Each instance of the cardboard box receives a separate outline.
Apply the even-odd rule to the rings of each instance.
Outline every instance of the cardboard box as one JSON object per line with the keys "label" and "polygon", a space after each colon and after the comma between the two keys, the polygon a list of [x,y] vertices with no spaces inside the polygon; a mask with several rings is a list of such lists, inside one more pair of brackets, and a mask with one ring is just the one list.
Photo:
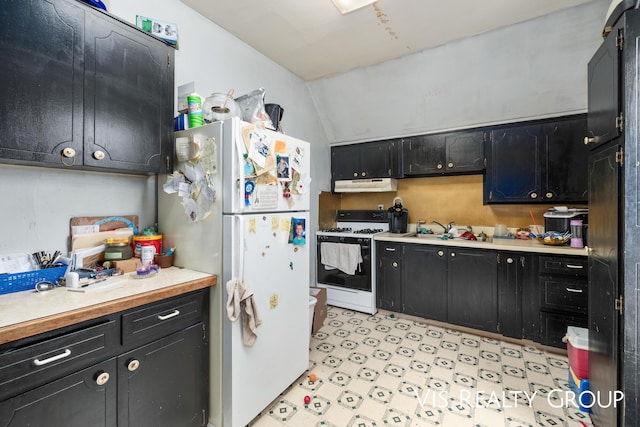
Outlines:
{"label": "cardboard box", "polygon": [[124,260],[120,260],[112,261],[112,264],[114,268],[121,268],[124,272],[125,273],[133,272],[137,270],[137,266],[141,259],[137,258],[130,258],[132,259]]}
{"label": "cardboard box", "polygon": [[325,288],[315,287],[310,287],[310,295],[317,299],[314,316],[312,330],[312,334],[315,335],[322,326],[327,316],[327,294]]}

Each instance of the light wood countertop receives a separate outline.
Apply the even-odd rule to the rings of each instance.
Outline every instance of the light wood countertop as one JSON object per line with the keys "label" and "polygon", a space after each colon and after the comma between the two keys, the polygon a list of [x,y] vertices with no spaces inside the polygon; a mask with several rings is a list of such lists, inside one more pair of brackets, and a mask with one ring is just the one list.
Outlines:
{"label": "light wood countertop", "polygon": [[445,246],[472,248],[501,251],[532,252],[542,254],[588,256],[587,248],[572,248],[568,245],[558,246],[546,245],[534,240],[506,239],[496,239],[484,242],[459,239],[455,239],[441,240],[437,238],[428,238],[410,237],[414,233],[400,234],[396,234],[388,232],[374,236],[376,241],[386,241],[404,243],[412,243]]}
{"label": "light wood countertop", "polygon": [[142,279],[135,278],[129,273],[119,277],[113,277],[103,284],[90,285],[84,292],[74,292],[62,287],[46,292],[25,291],[0,295],[0,344],[31,336],[138,306],[216,285],[218,278],[214,275],[176,267],[163,269],[153,277]]}

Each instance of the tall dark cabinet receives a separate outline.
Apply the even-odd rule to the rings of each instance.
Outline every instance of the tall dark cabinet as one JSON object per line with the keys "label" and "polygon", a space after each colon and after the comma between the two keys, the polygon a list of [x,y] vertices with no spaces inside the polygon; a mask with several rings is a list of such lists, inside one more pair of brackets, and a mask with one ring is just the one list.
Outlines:
{"label": "tall dark cabinet", "polygon": [[640,266],[640,218],[638,194],[638,136],[640,121],[638,83],[640,76],[640,11],[633,9],[626,12],[611,25],[611,30],[589,63],[588,74],[588,132],[585,142],[589,147],[589,284],[589,375],[591,391],[606,396],[615,389],[624,392],[623,405],[604,407],[596,405],[592,408],[592,423],[598,427],[621,426],[635,426],[640,424],[638,354],[639,331],[638,324],[638,270]]}

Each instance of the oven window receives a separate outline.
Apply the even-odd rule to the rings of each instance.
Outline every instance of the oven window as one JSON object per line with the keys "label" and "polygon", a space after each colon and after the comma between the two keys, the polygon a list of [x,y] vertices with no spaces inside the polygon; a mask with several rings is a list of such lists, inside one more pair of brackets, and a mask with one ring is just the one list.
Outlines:
{"label": "oven window", "polygon": [[[318,236],[317,243],[317,283],[358,290],[372,291],[371,269],[372,267],[371,252],[371,239],[361,238],[353,238],[333,236]],[[349,274],[335,268],[329,269],[322,263],[321,246],[323,242],[347,244],[355,244],[360,246],[360,252],[362,260],[354,274]]]}

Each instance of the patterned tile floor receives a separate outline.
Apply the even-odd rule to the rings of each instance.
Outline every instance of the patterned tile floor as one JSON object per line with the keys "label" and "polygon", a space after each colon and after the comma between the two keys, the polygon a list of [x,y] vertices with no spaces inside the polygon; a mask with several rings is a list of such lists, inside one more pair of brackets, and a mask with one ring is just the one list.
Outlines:
{"label": "patterned tile floor", "polygon": [[[379,312],[375,316],[330,306],[327,318],[319,332],[311,338],[310,369],[249,424],[254,427],[297,426],[357,427],[388,426],[419,427],[426,426],[465,427],[576,426],[590,425],[590,418],[568,401],[568,362],[565,356],[507,342],[433,325],[421,320],[393,317],[387,312]],[[313,383],[308,380],[309,373],[315,373],[318,379]],[[311,397],[310,404],[303,404],[306,395]]]}

